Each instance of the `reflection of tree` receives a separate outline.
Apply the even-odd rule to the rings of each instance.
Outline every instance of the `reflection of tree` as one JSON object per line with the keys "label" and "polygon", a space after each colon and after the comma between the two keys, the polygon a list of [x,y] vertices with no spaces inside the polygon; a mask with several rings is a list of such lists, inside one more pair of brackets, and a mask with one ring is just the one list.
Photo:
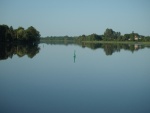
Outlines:
{"label": "reflection of tree", "polygon": [[113,43],[98,43],[100,44],[96,43],[97,44],[91,43],[84,43],[84,46],[89,48],[94,49],[103,48],[105,53],[107,54],[105,55],[111,55],[115,52],[120,52],[121,49],[128,50],[132,52],[136,51],[145,47],[147,46],[136,44],[129,44],[131,45],[127,44]]}
{"label": "reflection of tree", "polygon": [[114,51],[114,49],[112,45],[110,44],[104,44],[103,47],[106,54],[107,55],[112,55],[112,54]]}
{"label": "reflection of tree", "polygon": [[33,47],[32,48],[28,46],[27,50],[27,54],[29,58],[33,58],[39,51],[41,49],[37,47],[39,46]]}
{"label": "reflection of tree", "polygon": [[39,49],[38,45],[30,44],[12,44],[2,43],[4,44],[0,44],[0,60],[3,60],[8,58],[12,58],[14,54],[15,55],[16,54],[17,56],[22,57],[25,55],[26,55],[30,58],[32,58],[39,52],[40,48]]}
{"label": "reflection of tree", "polygon": [[40,43],[44,43],[52,45],[67,45],[65,46],[72,44],[74,44],[74,42],[72,41],[58,40],[45,40],[41,39],[40,42]]}
{"label": "reflection of tree", "polygon": [[102,44],[99,44],[95,43],[97,44],[93,43],[82,43],[82,47],[88,47],[94,50],[102,47]]}

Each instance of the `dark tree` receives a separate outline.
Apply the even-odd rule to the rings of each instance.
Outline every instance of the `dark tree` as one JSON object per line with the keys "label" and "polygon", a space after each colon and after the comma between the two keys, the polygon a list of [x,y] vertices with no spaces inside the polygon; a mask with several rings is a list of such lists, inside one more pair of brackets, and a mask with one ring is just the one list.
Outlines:
{"label": "dark tree", "polygon": [[19,28],[14,30],[12,26],[10,27],[9,27],[6,25],[0,25],[0,42],[12,42],[16,41],[19,42],[26,42],[24,43],[29,42],[36,42],[40,40],[40,35],[39,31],[38,31],[33,27],[32,26],[25,30],[23,27],[19,27]]}

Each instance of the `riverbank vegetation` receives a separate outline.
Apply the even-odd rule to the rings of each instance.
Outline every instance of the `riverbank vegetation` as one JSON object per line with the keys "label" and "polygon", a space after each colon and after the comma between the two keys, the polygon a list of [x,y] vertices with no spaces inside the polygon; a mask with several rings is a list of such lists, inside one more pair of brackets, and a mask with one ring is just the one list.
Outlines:
{"label": "riverbank vegetation", "polygon": [[121,35],[121,33],[119,32],[117,32],[112,29],[107,28],[103,34],[101,35],[96,34],[94,33],[90,35],[72,36],[54,36],[40,37],[40,33],[32,26],[31,26],[26,29],[25,29],[22,27],[18,27],[17,29],[13,29],[13,28],[11,25],[10,27],[6,25],[0,25],[0,42],[15,43],[13,42],[29,43],[36,43],[40,41],[41,42],[63,42],[65,43],[70,42],[79,43],[83,42],[90,43],[94,43],[111,42],[127,43],[142,42],[150,42],[150,36],[144,36],[137,33],[134,33],[134,31],[130,32],[132,33]]}
{"label": "riverbank vegetation", "polygon": [[13,28],[11,25],[10,27],[6,25],[0,25],[0,42],[10,43],[14,42],[12,43],[16,42],[14,43],[34,43],[39,41],[40,39],[40,35],[39,31],[38,31],[32,26],[31,26],[26,29],[25,29],[22,27],[18,27],[17,29],[13,29]]}
{"label": "riverbank vegetation", "polygon": [[127,43],[148,42],[149,44],[150,40],[150,36],[145,36],[137,34],[139,33],[134,33],[134,31],[132,31],[132,33],[121,35],[121,33],[119,32],[117,32],[111,29],[107,28],[104,33],[105,34],[100,35],[93,33],[95,34],[88,35],[84,35],[72,37],[66,36],[55,36],[51,37],[53,36],[42,37],[41,40],[42,41],[63,41],[67,42],[65,41],[70,41],[78,43],[84,42],[89,43],[95,43],[110,42],[118,42],[123,43],[123,42]]}
{"label": "riverbank vegetation", "polygon": [[76,43],[75,40],[77,37],[61,36],[49,36],[51,37],[48,36],[44,38],[43,36],[40,40],[40,43],[44,43],[53,45],[57,44],[61,44],[63,45],[66,44],[64,45],[72,44]]}
{"label": "riverbank vegetation", "polygon": [[132,33],[121,35],[121,33],[119,32],[115,32],[114,30],[110,29],[107,28],[104,33],[103,35],[92,34],[87,36],[83,35],[78,37],[76,40],[80,42],[80,41],[87,42],[99,41],[103,42],[102,41],[104,42],[107,41],[111,42],[109,41],[118,42],[150,42],[150,36],[145,36],[137,34],[139,33],[134,33],[134,31],[132,31]]}

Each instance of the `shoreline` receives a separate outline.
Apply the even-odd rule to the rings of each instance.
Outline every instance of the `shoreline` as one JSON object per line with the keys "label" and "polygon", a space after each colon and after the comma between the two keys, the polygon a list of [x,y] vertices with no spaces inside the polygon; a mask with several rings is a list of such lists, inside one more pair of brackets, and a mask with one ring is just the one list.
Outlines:
{"label": "shoreline", "polygon": [[150,45],[150,42],[144,42],[130,41],[131,42],[127,41],[81,41],[84,43],[92,43],[96,44],[101,43],[106,43],[119,44],[144,44],[145,45],[146,44]]}

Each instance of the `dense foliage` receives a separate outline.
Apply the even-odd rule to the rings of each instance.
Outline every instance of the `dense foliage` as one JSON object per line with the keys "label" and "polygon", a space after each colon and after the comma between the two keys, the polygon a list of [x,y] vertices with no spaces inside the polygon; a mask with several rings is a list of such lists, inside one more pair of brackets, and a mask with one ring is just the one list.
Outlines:
{"label": "dense foliage", "polygon": [[40,35],[39,31],[38,31],[33,27],[31,26],[26,29],[26,30],[22,27],[17,28],[19,29],[13,29],[13,28],[12,26],[8,27],[7,25],[0,25],[0,42],[17,42],[15,41],[19,42],[17,41],[22,42],[36,42],[40,40]]}
{"label": "dense foliage", "polygon": [[57,36],[49,37],[49,36],[44,38],[44,37],[40,39],[44,42],[45,41],[57,41],[55,40],[59,41],[57,40],[66,41],[80,42],[91,41],[89,42],[96,41],[144,41],[142,42],[150,41],[150,36],[144,36],[140,35],[137,33],[131,32],[133,33],[121,35],[121,33],[119,32],[115,32],[114,30],[107,28],[104,33],[103,35],[92,34],[90,35],[83,35],[75,37],[62,36],[58,36],[57,38]]}
{"label": "dense foliage", "polygon": [[87,36],[83,35],[78,37],[77,40],[78,41],[101,41],[99,40],[106,41],[150,41],[150,36],[144,36],[140,35],[137,33],[131,32],[133,33],[121,35],[121,33],[119,32],[115,32],[114,30],[110,29],[107,28],[104,33],[103,35],[92,34]]}
{"label": "dense foliage", "polygon": [[121,33],[120,32],[116,32],[111,29],[108,29],[108,27],[104,33],[103,41],[104,40],[115,40],[120,38],[121,37]]}
{"label": "dense foliage", "polygon": [[42,37],[40,38],[48,41],[58,41],[56,40],[61,41],[70,41],[75,40],[73,39],[77,37],[62,36],[49,36],[45,37]]}
{"label": "dense foliage", "polygon": [[98,41],[102,40],[102,36],[100,35],[94,34],[92,34],[87,36],[85,35],[80,36],[75,40],[78,41],[96,41],[94,40]]}

